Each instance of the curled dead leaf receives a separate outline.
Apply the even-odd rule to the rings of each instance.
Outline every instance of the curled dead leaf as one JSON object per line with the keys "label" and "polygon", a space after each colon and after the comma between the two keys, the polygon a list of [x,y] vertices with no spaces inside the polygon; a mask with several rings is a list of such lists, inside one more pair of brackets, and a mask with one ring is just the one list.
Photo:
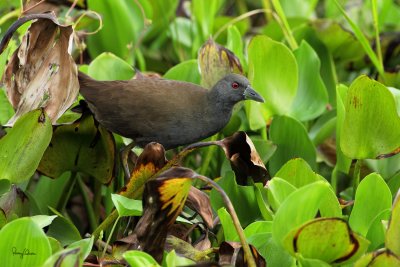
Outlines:
{"label": "curled dead leaf", "polygon": [[215,41],[211,38],[199,49],[199,66],[202,78],[201,82],[203,86],[207,88],[211,88],[217,81],[221,79],[226,75],[230,73],[235,73],[242,74],[243,72],[241,64],[239,60],[233,52],[226,48],[214,42]]}
{"label": "curled dead leaf", "polygon": [[213,228],[213,214],[209,197],[207,194],[200,190],[195,187],[192,186],[189,192],[188,199],[187,197],[186,204],[187,206],[198,213],[202,218],[204,222],[209,229]]}
{"label": "curled dead leaf", "polygon": [[[223,242],[220,247],[219,252],[219,264],[222,266],[248,266],[245,260],[244,255],[243,248],[239,242]],[[252,253],[258,267],[264,267],[267,265],[265,260],[252,245],[250,245],[251,253]]]}
{"label": "curled dead leaf", "polygon": [[36,20],[29,28],[27,32],[23,37],[22,42],[18,48],[11,57],[6,67],[4,79],[8,99],[16,111],[15,115],[8,121],[7,126],[12,126],[15,121],[22,115],[32,110],[39,108],[44,108],[54,124],[59,117],[74,103],[79,91],[79,85],[77,75],[77,67],[68,51],[73,32],[72,26],[64,26],[59,24],[53,12],[43,14],[33,14],[19,19],[9,28],[0,44],[0,51],[3,51],[11,37],[18,27],[30,20]]}

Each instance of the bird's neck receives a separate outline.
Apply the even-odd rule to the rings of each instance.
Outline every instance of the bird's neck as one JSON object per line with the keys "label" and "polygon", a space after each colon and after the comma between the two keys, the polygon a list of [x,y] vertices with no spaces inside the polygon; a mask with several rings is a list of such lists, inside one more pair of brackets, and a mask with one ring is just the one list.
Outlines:
{"label": "bird's neck", "polygon": [[213,119],[220,124],[220,128],[222,129],[229,121],[232,114],[232,111],[235,104],[222,98],[220,94],[218,94],[217,90],[211,89],[208,94],[207,97],[208,109],[209,109],[208,113],[213,114]]}

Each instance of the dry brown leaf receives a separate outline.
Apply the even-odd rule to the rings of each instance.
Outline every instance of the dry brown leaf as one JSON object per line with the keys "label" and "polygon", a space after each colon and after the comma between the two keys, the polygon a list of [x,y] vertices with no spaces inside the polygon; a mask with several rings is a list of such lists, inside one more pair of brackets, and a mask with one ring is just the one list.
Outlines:
{"label": "dry brown leaf", "polygon": [[198,213],[202,218],[204,222],[209,229],[213,228],[213,214],[210,201],[209,196],[200,190],[195,187],[192,186],[189,192],[188,197],[186,201],[186,205],[190,208]]}
{"label": "dry brown leaf", "polygon": [[20,45],[11,58],[6,68],[4,79],[8,98],[16,111],[15,115],[8,121],[7,126],[12,126],[15,121],[22,115],[29,111],[42,107],[52,120],[53,124],[74,103],[79,91],[79,84],[77,76],[77,67],[68,51],[69,49],[73,31],[72,26],[63,26],[58,23],[56,17],[52,12],[47,14],[40,14],[30,15],[20,19],[15,23],[5,35],[4,39],[9,38],[18,27],[29,20],[38,19],[30,27],[24,36]]}

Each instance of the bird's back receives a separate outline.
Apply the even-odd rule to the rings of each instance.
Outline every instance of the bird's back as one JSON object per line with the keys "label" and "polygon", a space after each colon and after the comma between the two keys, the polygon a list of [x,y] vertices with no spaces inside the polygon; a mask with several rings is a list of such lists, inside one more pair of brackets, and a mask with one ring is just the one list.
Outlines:
{"label": "bird's back", "polygon": [[135,140],[141,146],[153,141],[163,144],[167,149],[198,141],[220,130],[217,115],[212,114],[213,108],[207,97],[208,90],[190,83],[161,79],[145,78],[126,81],[97,81],[84,74],[79,73],[81,92],[98,121],[107,128],[112,131]]}

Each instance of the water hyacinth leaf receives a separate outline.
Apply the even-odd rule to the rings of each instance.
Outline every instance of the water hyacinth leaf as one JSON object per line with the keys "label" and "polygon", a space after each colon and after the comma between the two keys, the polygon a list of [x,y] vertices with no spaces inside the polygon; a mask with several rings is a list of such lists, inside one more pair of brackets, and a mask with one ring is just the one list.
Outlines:
{"label": "water hyacinth leaf", "polygon": [[247,66],[246,62],[244,58],[244,52],[243,48],[244,46],[241,33],[236,26],[229,26],[227,32],[227,42],[226,47],[234,53],[238,58],[244,70],[247,70]]}
{"label": "water hyacinth leaf", "polygon": [[224,238],[225,241],[236,241],[238,238],[237,234],[232,218],[228,212],[227,212],[226,208],[222,207],[223,208],[218,209],[217,214],[218,212],[218,217],[220,218],[221,224],[223,228]]}
{"label": "water hyacinth leaf", "polygon": [[395,254],[389,250],[387,249],[381,249],[374,252],[367,254],[362,257],[356,262],[355,267],[385,267],[400,266],[400,257]]}
{"label": "water hyacinth leaf", "polygon": [[135,250],[130,250],[132,251],[128,251],[123,254],[124,259],[128,262],[130,266],[135,267],[149,266],[153,266],[155,267],[160,266],[154,258],[150,255],[144,252]]}
{"label": "water hyacinth leaf", "polygon": [[289,160],[293,158],[302,158],[310,165],[312,169],[316,169],[316,153],[315,148],[309,137],[305,128],[300,122],[293,118],[286,116],[275,116],[270,127],[270,139],[277,145],[277,149],[271,158],[269,164],[269,172],[273,175]]}
{"label": "water hyacinth leaf", "polygon": [[49,206],[49,210],[54,214],[58,216],[53,220],[53,221],[48,230],[46,234],[49,236],[54,238],[60,242],[60,243],[63,247],[71,244],[72,243],[77,242],[82,239],[78,229],[76,227],[71,220],[65,217],[60,213],[56,210],[50,207]]}
{"label": "water hyacinth leaf", "polygon": [[58,264],[61,266],[78,266],[83,263],[83,260],[80,264],[79,256],[80,250],[80,248],[66,248],[52,255],[46,261],[42,266],[43,267],[48,267],[55,266]]}
{"label": "water hyacinth leaf", "polygon": [[[228,171],[217,183],[221,186],[228,196],[232,203],[240,221],[243,226],[247,225],[257,219],[262,217],[260,212],[261,211],[253,207],[257,207],[257,200],[255,192],[254,186],[242,186],[237,184],[235,180],[235,175],[233,171]],[[211,204],[214,210],[218,210],[220,208],[225,206],[223,201],[219,193],[215,189],[211,189],[210,196]]]}
{"label": "water hyacinth leaf", "polygon": [[166,266],[186,266],[190,265],[195,264],[195,262],[191,260],[184,257],[177,256],[176,252],[173,250],[166,254],[165,261]]}
{"label": "water hyacinth leaf", "polygon": [[181,212],[191,187],[192,179],[198,175],[189,169],[178,167],[174,167],[162,173],[158,177],[147,182],[143,194],[143,214],[134,230],[135,238],[138,242],[132,247],[146,252],[153,256],[157,261],[161,261],[163,254],[163,248],[166,238],[168,230],[175,221],[177,217]]}
{"label": "water hyacinth leaf", "polygon": [[5,225],[0,231],[0,250],[3,251],[2,255],[2,264],[5,266],[40,266],[50,257],[52,252],[51,249],[50,244],[44,232],[32,219],[25,217],[13,221]]}
{"label": "water hyacinth leaf", "polygon": [[43,157],[38,168],[39,171],[49,177],[56,178],[66,171],[73,171],[85,173],[95,178],[102,183],[106,183],[110,182],[114,175],[115,144],[112,134],[100,125],[96,125],[93,117],[87,114],[83,114],[81,118],[72,124],[55,127],[52,140]]}
{"label": "water hyacinth leaf", "polygon": [[233,52],[222,46],[214,42],[213,38],[209,38],[207,42],[200,48],[199,53],[199,57],[198,62],[201,75],[201,85],[207,88],[211,88],[221,79],[228,74],[235,73],[242,74],[243,70],[239,60],[237,56]]}
{"label": "water hyacinth leaf", "polygon": [[41,228],[43,228],[51,224],[53,221],[57,216],[55,215],[50,216],[44,215],[36,215],[29,217]]}
{"label": "water hyacinth leaf", "polygon": [[375,173],[372,173],[364,178],[360,183],[357,189],[353,208],[349,218],[349,223],[352,230],[364,236],[366,236],[375,217],[385,210],[390,209],[392,201],[392,196],[389,188],[386,183],[380,175]]}
{"label": "water hyacinth leaf", "polygon": [[[7,122],[15,113],[12,106],[8,100],[6,94],[4,90],[0,86],[0,125],[3,125],[7,123]],[[1,139],[1,134],[0,137]]]}
{"label": "water hyacinth leaf", "polygon": [[142,201],[133,199],[130,199],[120,195],[116,194],[111,194],[111,198],[117,210],[120,217],[125,216],[140,216],[142,213]]}
{"label": "water hyacinth leaf", "polygon": [[268,182],[267,189],[268,202],[273,210],[277,211],[279,207],[288,196],[295,191],[296,191],[296,188],[291,184],[285,180],[278,177],[274,177],[273,179]]}
{"label": "water hyacinth leaf", "polygon": [[400,230],[398,226],[399,226],[400,220],[400,190],[397,194],[392,207],[392,212],[386,234],[385,243],[386,248],[387,248],[400,257]]}
{"label": "water hyacinth leaf", "polygon": [[199,72],[198,65],[198,61],[194,59],[182,62],[171,68],[167,71],[163,77],[166,79],[176,80],[190,82],[196,84],[200,84],[201,77]]}
{"label": "water hyacinth leaf", "polygon": [[282,243],[287,234],[294,229],[316,216],[322,200],[329,189],[329,184],[319,181],[300,188],[288,196],[284,202],[281,205],[275,215],[272,228],[273,239],[277,242]]}
{"label": "water hyacinth leaf", "polygon": [[323,81],[320,75],[320,60],[318,56],[311,46],[306,41],[302,41],[298,49],[294,51],[294,55],[297,61],[299,73],[298,75],[299,79],[297,93],[291,108],[290,114],[301,121],[307,121],[316,118],[324,112],[328,103],[328,94]]}
{"label": "water hyacinth leaf", "polygon": [[335,60],[345,61],[356,60],[361,58],[365,53],[362,46],[353,33],[347,30],[338,23],[334,21],[330,20],[317,20],[312,23],[312,26],[315,30],[318,39],[322,41],[326,46],[332,55]]}
{"label": "water hyacinth leaf", "polygon": [[[91,57],[94,58],[104,52],[111,52],[121,58],[132,60],[134,51],[133,50],[137,40],[139,33],[144,27],[144,19],[140,7],[135,2],[124,0],[118,0],[111,2],[104,0],[87,0],[88,9],[89,9],[100,14],[102,18],[102,28],[95,34],[90,35],[87,40],[88,46],[88,51]],[[99,25],[93,25],[92,31],[98,29]],[[146,4],[146,1],[138,1],[142,4]],[[120,21],[123,21],[127,23],[120,24]]]}
{"label": "water hyacinth leaf", "polygon": [[348,173],[351,165],[351,158],[347,157],[343,152],[341,146],[341,132],[344,124],[346,111],[345,108],[345,104],[343,104],[347,102],[347,96],[348,88],[344,85],[341,84],[337,86],[336,91],[337,96],[336,100],[337,110],[336,136],[336,148],[337,154],[336,159],[336,164],[335,168],[339,171],[344,173]]}
{"label": "water hyacinth leaf", "polygon": [[312,170],[310,166],[304,159],[300,158],[295,158],[286,162],[274,176],[279,177],[285,180],[294,186],[294,187],[299,188],[303,186],[317,181],[324,180],[323,178]]}
{"label": "water hyacinth leaf", "polygon": [[351,85],[348,91],[347,101],[345,105],[346,113],[341,133],[340,145],[345,155],[351,158],[357,159],[374,158],[381,157],[394,151],[400,148],[400,118],[397,113],[395,102],[392,94],[384,85],[365,76],[359,76]]}
{"label": "water hyacinth leaf", "polygon": [[6,179],[0,179],[0,197],[7,192],[10,191],[11,187],[11,183],[10,180]]}
{"label": "water hyacinth leaf", "polygon": [[52,131],[51,122],[49,118],[43,110],[36,110],[27,113],[18,119],[13,128],[9,131],[7,135],[0,139],[0,178],[9,180],[13,183],[19,183],[27,180],[34,174],[45,151],[50,142]]}
{"label": "water hyacinth leaf", "polygon": [[390,209],[386,209],[380,213],[376,216],[371,224],[367,234],[366,237],[370,242],[369,246],[368,251],[372,251],[384,246],[385,241],[386,231],[386,222],[389,221],[390,217],[391,211]]}
{"label": "water hyacinth leaf", "polygon": [[215,18],[219,10],[224,4],[225,0],[194,0],[191,5],[194,18],[199,28],[201,33],[200,33],[204,41],[208,37],[213,34],[214,24]]}
{"label": "water hyacinth leaf", "polygon": [[7,125],[13,125],[18,118],[29,111],[39,108],[44,108],[46,112],[54,123],[73,103],[78,95],[79,87],[77,75],[77,67],[72,57],[68,52],[69,48],[70,39],[73,33],[72,26],[62,26],[58,22],[53,12],[44,14],[33,14],[19,19],[10,30],[5,34],[11,36],[18,27],[29,19],[40,18],[30,26],[28,31],[24,36],[21,44],[11,57],[10,61],[8,62],[4,77],[8,97],[10,102],[16,110],[15,115],[8,121]]}
{"label": "water hyacinth leaf", "polygon": [[253,38],[248,47],[249,69],[249,79],[253,87],[258,92],[262,95],[266,103],[262,106],[266,106],[270,114],[287,114],[296,96],[298,84],[298,68],[296,60],[292,52],[286,46],[267,37],[259,35]]}
{"label": "water hyacinth leaf", "polygon": [[25,216],[29,216],[30,210],[30,206],[31,204],[26,194],[20,189],[16,186],[12,184],[10,191],[4,194],[0,198],[0,208],[4,213],[8,222],[16,218]]}
{"label": "water hyacinth leaf", "polygon": [[[292,231],[285,237],[284,244],[285,248],[295,257],[298,252],[304,258],[321,260],[326,263],[340,263],[346,259],[353,257],[356,253],[363,253],[367,250],[368,240],[357,238],[355,233],[351,231],[346,221],[338,218],[318,218],[306,223],[300,227]],[[358,241],[361,240],[361,245]]]}
{"label": "water hyacinth leaf", "polygon": [[88,67],[88,75],[95,79],[104,81],[117,80],[129,80],[133,78],[135,72],[131,66],[127,62],[111,53],[105,52],[96,57],[90,64]]}

